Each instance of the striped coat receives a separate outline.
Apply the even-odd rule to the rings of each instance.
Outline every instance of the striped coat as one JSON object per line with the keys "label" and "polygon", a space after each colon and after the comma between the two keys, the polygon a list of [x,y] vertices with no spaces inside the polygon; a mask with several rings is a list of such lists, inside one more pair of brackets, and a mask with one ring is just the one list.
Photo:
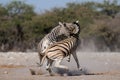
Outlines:
{"label": "striped coat", "polygon": [[63,35],[67,37],[69,37],[71,33],[75,33],[77,29],[76,28],[77,25],[73,23],[63,23],[59,22],[59,25],[52,29],[52,31],[43,38],[38,45],[38,53],[40,60],[41,63],[41,60],[44,55],[44,53],[48,47],[54,43],[59,41],[62,40],[61,37],[61,35]]}
{"label": "striped coat", "polygon": [[81,67],[80,67],[78,59],[76,54],[76,50],[78,46],[80,43],[79,35],[80,31],[80,26],[77,26],[78,28],[77,27],[78,31],[77,29],[78,32],[74,34],[70,34],[70,37],[66,39],[59,42],[54,43],[53,45],[49,46],[45,52],[45,54],[43,58],[42,57],[41,66],[42,66],[46,58],[47,58],[48,63],[47,67],[47,71],[48,70],[50,74],[52,73],[51,68],[52,65],[55,60],[55,67],[64,68],[64,69],[68,69],[66,66],[62,65],[60,65],[61,61],[66,57],[71,55],[72,54],[77,64],[78,69],[82,70],[81,69]]}

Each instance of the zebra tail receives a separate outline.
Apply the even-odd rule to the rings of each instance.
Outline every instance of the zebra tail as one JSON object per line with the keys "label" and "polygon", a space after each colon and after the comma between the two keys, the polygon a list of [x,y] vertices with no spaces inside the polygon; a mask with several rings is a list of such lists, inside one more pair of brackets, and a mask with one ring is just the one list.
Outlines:
{"label": "zebra tail", "polygon": [[42,66],[47,56],[46,53],[42,58],[40,64],[40,66]]}

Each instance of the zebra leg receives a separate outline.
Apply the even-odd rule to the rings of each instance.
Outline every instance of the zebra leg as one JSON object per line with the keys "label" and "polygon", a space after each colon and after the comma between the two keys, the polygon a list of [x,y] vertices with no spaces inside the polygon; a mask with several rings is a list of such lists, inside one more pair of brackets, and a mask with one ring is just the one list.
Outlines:
{"label": "zebra leg", "polygon": [[53,76],[52,70],[51,69],[53,62],[53,60],[48,59],[48,61],[47,65],[46,70],[48,70],[50,75]]}
{"label": "zebra leg", "polygon": [[46,69],[47,71],[50,66],[51,61],[52,62],[51,60],[47,59],[47,64]]}
{"label": "zebra leg", "polygon": [[60,64],[62,60],[63,59],[56,59],[55,62],[55,67],[60,68],[62,68],[68,70],[68,67],[66,66],[60,65]]}
{"label": "zebra leg", "polygon": [[73,55],[73,57],[75,60],[77,64],[78,70],[80,70],[81,72],[82,69],[79,64],[79,61],[77,57],[76,52],[75,52],[71,55]]}
{"label": "zebra leg", "polygon": [[42,56],[39,52],[38,54],[40,62],[41,63],[43,56],[43,54]]}
{"label": "zebra leg", "polygon": [[70,62],[71,56],[71,54],[69,54],[67,61]]}
{"label": "zebra leg", "polygon": [[42,60],[42,59],[44,56],[45,55],[41,55],[39,52],[38,54],[40,63],[37,63],[38,66],[42,66],[40,64]]}

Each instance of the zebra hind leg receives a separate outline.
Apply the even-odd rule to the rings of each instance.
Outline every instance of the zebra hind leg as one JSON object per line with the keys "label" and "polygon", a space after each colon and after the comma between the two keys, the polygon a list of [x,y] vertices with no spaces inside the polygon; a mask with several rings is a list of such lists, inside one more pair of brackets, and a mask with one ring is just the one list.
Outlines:
{"label": "zebra hind leg", "polygon": [[48,59],[47,58],[47,63],[46,70],[48,70],[52,65],[52,60]]}
{"label": "zebra hind leg", "polygon": [[68,67],[63,65],[60,65],[60,64],[62,60],[63,59],[56,59],[55,62],[55,67],[60,68],[62,68],[68,70]]}
{"label": "zebra hind leg", "polygon": [[49,72],[50,76],[51,76],[55,75],[52,73],[52,69],[51,69],[53,62],[53,60],[48,59],[47,62],[46,70]]}
{"label": "zebra hind leg", "polygon": [[71,53],[68,57],[67,61],[70,62],[71,57]]}

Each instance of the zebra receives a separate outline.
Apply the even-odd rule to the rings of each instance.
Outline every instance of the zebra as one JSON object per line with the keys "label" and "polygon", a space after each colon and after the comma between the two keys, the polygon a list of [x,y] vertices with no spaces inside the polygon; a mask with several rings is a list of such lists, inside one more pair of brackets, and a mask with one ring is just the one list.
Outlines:
{"label": "zebra", "polygon": [[[47,47],[48,47],[54,43],[60,41],[61,39],[62,41],[61,36],[67,36],[65,38],[70,36],[71,33],[75,33],[76,24],[73,23],[75,22],[71,23],[67,23],[63,22],[65,23],[59,22],[59,25],[52,29],[50,33],[49,33],[39,42],[38,46],[37,50],[38,48],[38,55],[40,60],[40,64],[43,56],[44,56],[44,52],[46,51]],[[70,62],[70,58],[68,58],[69,63]],[[38,62],[37,64],[39,64]]]}
{"label": "zebra", "polygon": [[78,57],[77,59],[76,51],[77,47],[80,43],[79,35],[80,31],[80,27],[78,23],[78,22],[73,23],[76,24],[77,29],[75,33],[70,34],[70,37],[61,41],[55,43],[48,47],[46,51],[45,52],[44,58],[43,56],[41,63],[40,62],[40,66],[42,66],[46,58],[47,58],[48,65],[47,66],[46,70],[48,70],[51,76],[52,74],[52,72],[51,67],[54,61],[55,61],[55,65],[54,66],[58,68],[63,68],[68,70],[68,67],[63,65],[60,65],[61,61],[66,57],[72,54],[77,64],[77,68],[80,70],[82,70],[82,69],[79,64]]}

